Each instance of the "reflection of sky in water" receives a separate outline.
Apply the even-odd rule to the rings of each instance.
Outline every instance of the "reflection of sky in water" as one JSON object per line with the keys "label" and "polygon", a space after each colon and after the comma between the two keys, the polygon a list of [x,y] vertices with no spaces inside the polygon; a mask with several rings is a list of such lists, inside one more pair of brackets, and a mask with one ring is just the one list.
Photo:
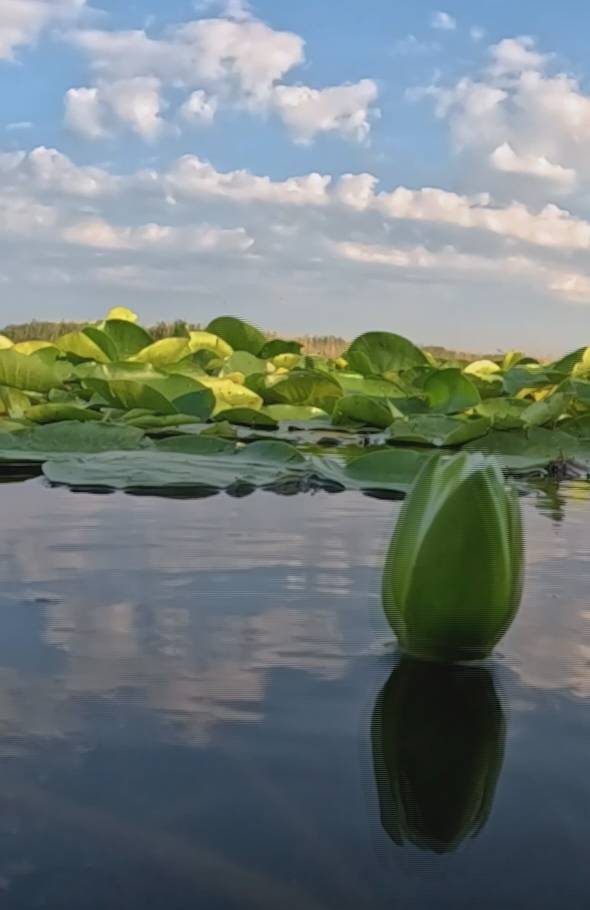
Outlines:
{"label": "reflection of sky in water", "polygon": [[[146,859],[189,882],[185,898],[165,888],[167,910],[206,902],[208,908],[292,906],[304,907],[402,906],[459,908],[478,898],[482,906],[528,908],[526,894],[536,894],[535,907],[549,907],[554,881],[573,910],[585,878],[580,851],[588,804],[583,738],[590,688],[588,495],[581,485],[540,492],[523,501],[527,540],[527,574],[523,606],[494,663],[508,721],[506,756],[491,815],[481,835],[433,869],[400,860],[374,831],[375,812],[368,729],[376,695],[392,667],[391,636],[379,610],[380,570],[400,504],[349,494],[284,497],[261,493],[237,501],[225,495],[193,501],[69,493],[34,482],[0,486],[0,808],[9,805],[0,828],[0,887],[15,888],[27,910],[40,900],[29,869],[40,867],[52,882],[58,866],[67,878],[67,860],[53,855],[44,837],[75,853],[76,862],[103,869],[91,852],[106,840],[135,867]],[[92,903],[85,888],[46,905],[73,908],[119,906],[104,883]],[[568,859],[539,868],[539,857],[557,843]],[[508,868],[505,886],[499,881],[492,853]],[[477,892],[480,881],[493,883],[487,898]],[[232,876],[243,884],[232,891],[224,883]],[[103,861],[114,876],[119,858]],[[243,901],[245,891],[257,893],[256,901]],[[118,871],[127,887],[134,876]],[[21,833],[11,841],[10,825]]]}

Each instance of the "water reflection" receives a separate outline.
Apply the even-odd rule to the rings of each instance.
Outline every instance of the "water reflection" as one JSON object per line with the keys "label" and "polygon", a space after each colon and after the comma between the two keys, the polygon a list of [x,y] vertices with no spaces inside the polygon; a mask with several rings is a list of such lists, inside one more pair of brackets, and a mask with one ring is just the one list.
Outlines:
{"label": "water reflection", "polygon": [[382,826],[394,842],[401,846],[408,844],[440,854],[456,850],[467,837],[474,837],[481,831],[489,816],[503,762],[506,727],[504,714],[491,673],[483,667],[446,666],[417,661],[404,656],[396,666],[377,699],[372,720],[373,757]]}

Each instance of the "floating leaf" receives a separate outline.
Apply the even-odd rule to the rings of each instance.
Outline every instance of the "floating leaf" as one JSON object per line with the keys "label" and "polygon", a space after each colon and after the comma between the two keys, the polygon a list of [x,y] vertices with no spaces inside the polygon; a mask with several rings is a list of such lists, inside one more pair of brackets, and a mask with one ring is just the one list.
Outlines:
{"label": "floating leaf", "polygon": [[273,339],[264,343],[261,349],[258,353],[258,356],[264,359],[276,358],[277,356],[288,355],[293,355],[298,357],[301,353],[302,347],[301,343],[291,340]]}
{"label": "floating leaf", "polygon": [[101,325],[103,333],[111,340],[114,350],[114,360],[126,360],[153,344],[153,340],[149,333],[139,326],[128,320],[110,318]]}
{"label": "floating leaf", "polygon": [[361,395],[348,395],[337,400],[332,415],[332,421],[335,426],[350,425],[365,425],[384,429],[390,425],[396,417],[402,417],[401,412],[394,408],[385,398],[372,398]]}
{"label": "floating leaf", "polygon": [[389,372],[399,372],[423,364],[427,364],[428,360],[424,353],[411,342],[402,336],[386,332],[369,332],[360,336],[353,341],[345,355],[346,360],[352,369],[364,375],[383,375]]}
{"label": "floating leaf", "polygon": [[329,414],[325,410],[316,407],[285,404],[272,404],[264,407],[263,414],[267,415],[275,421],[299,424],[311,421],[329,421]]}
{"label": "floating leaf", "polygon": [[114,426],[91,422],[87,423],[70,421],[59,423],[53,423],[23,430],[16,434],[0,434],[0,461],[22,461],[41,462],[58,453],[95,453],[137,449],[148,444],[140,430],[127,426]]}
{"label": "floating leaf", "polygon": [[46,403],[32,406],[28,408],[25,413],[27,419],[39,424],[67,421],[99,421],[102,419],[101,414],[93,410],[66,403]]}
{"label": "floating leaf", "polygon": [[485,417],[478,417],[470,419],[462,419],[428,414],[413,417],[403,420],[395,421],[389,429],[388,433],[391,439],[402,442],[415,443],[439,447],[460,445],[469,441],[485,435],[489,431],[490,423]]}
{"label": "floating leaf", "polygon": [[136,323],[138,320],[138,315],[128,308],[121,306],[117,306],[110,309],[106,318],[109,321],[114,320],[125,321],[131,323]]}
{"label": "floating leaf", "polygon": [[481,400],[479,393],[473,384],[459,369],[450,368],[438,370],[430,375],[424,385],[424,391],[431,409],[442,414],[455,414],[478,405]]}
{"label": "floating leaf", "polygon": [[529,402],[521,399],[504,397],[506,398],[492,398],[482,401],[475,409],[480,416],[488,418],[494,428],[501,430],[507,430],[521,428],[523,425],[523,412],[527,410],[530,406]]}
{"label": "floating leaf", "polygon": [[246,351],[255,356],[259,355],[266,342],[265,336],[254,326],[236,317],[223,316],[215,319],[207,326],[207,332],[217,335],[230,345],[236,351]]}
{"label": "floating leaf", "polygon": [[0,351],[0,384],[25,391],[36,392],[47,392],[56,387],[61,387],[71,372],[70,365],[46,362],[39,353],[28,356],[10,349]]}
{"label": "floating leaf", "polygon": [[238,425],[259,429],[263,429],[271,431],[276,429],[278,425],[277,421],[263,411],[258,411],[248,408],[229,408],[219,412],[215,419],[229,422]]}

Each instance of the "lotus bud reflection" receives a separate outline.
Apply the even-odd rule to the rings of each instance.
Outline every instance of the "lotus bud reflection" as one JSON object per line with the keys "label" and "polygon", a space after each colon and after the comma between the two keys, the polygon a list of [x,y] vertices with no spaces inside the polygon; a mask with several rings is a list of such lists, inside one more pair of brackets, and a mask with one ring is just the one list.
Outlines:
{"label": "lotus bud reflection", "polygon": [[378,697],[372,720],[373,757],[382,826],[394,842],[400,846],[411,844],[424,850],[440,853],[453,852],[467,836],[475,837],[485,824],[491,810],[497,781],[502,767],[505,739],[505,723],[502,708],[490,673],[483,667],[444,666],[403,657]]}
{"label": "lotus bud reflection", "polygon": [[496,461],[479,454],[461,453],[450,458],[434,457],[425,464],[403,505],[390,547],[383,576],[383,605],[388,620],[396,634],[401,650],[424,659],[445,662],[477,660],[488,656],[512,622],[520,603],[523,571],[523,545],[520,509],[516,494],[506,483]]}

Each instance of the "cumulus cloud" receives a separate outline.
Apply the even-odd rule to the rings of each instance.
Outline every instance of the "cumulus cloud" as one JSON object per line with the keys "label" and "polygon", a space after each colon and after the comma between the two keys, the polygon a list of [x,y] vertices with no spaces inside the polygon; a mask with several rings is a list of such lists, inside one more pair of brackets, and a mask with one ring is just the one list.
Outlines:
{"label": "cumulus cloud", "polygon": [[537,70],[543,66],[546,57],[535,50],[535,40],[529,36],[522,36],[518,38],[506,38],[490,48],[490,54],[492,61],[490,72],[495,76],[512,75],[517,75],[528,70]]}
{"label": "cumulus cloud", "polygon": [[[448,246],[432,251],[423,246],[405,247],[396,247],[350,242],[342,242],[331,245],[335,254],[345,259],[368,266],[386,267],[409,272],[432,272],[432,282],[438,281],[442,273],[481,274],[497,273],[498,263],[494,258],[458,252],[454,247]],[[525,257],[510,256],[502,261],[502,271],[498,278],[503,281],[519,277],[535,281],[572,303],[590,303],[590,276],[565,270],[552,268]]]}
{"label": "cumulus cloud", "polygon": [[579,183],[590,182],[590,161],[587,150],[590,139],[590,95],[585,92],[576,78],[566,73],[552,73],[549,66],[552,56],[540,53],[530,37],[504,39],[489,49],[491,62],[478,77],[465,76],[452,86],[432,85],[414,93],[414,97],[430,97],[434,99],[436,115],[448,122],[454,144],[458,151],[469,153],[474,161],[496,173],[536,176],[540,194],[543,181],[551,188],[557,185],[564,191],[571,191]]}
{"label": "cumulus cloud", "polygon": [[269,177],[255,175],[246,170],[237,170],[226,172],[220,172],[210,163],[192,155],[185,155],[176,161],[172,167],[162,175],[152,174],[153,182],[162,185],[168,198],[183,198],[200,195],[222,197],[239,202],[260,202],[301,206],[310,205],[322,205],[328,202],[327,189],[331,181],[331,177],[313,173],[299,177],[293,177],[283,181],[273,181]]}
{"label": "cumulus cloud", "polygon": [[[360,142],[367,138],[378,92],[375,82],[369,79],[322,88],[284,84],[283,79],[305,60],[303,38],[291,32],[278,31],[251,16],[246,6],[235,2],[225,9],[226,18],[201,19],[170,27],[161,38],[152,38],[143,30],[122,31],[76,30],[69,33],[69,40],[87,55],[97,81],[95,85],[70,90],[66,97],[66,121],[69,126],[89,138],[99,138],[109,133],[108,120],[131,124],[135,131],[146,138],[153,136],[161,126],[162,90],[171,87],[189,92],[180,107],[181,121],[210,123],[221,103],[262,115],[274,113],[285,123],[298,141],[308,142],[319,133],[336,132]],[[137,95],[142,84],[145,97],[121,113],[116,99],[125,86],[135,86]],[[139,117],[133,113],[139,105],[142,113]]]}
{"label": "cumulus cloud", "polygon": [[308,142],[319,132],[337,131],[361,141],[366,139],[370,131],[370,109],[378,94],[376,83],[368,78],[353,84],[346,84],[320,89],[314,89],[307,86],[293,86],[279,85],[274,88],[272,106],[300,142]]}
{"label": "cumulus cloud", "polygon": [[20,47],[34,43],[47,28],[54,24],[76,20],[86,7],[86,0],[3,0],[0,4],[0,59],[13,59],[16,50]]}
{"label": "cumulus cloud", "polygon": [[518,155],[512,148],[509,143],[505,142],[494,150],[490,155],[490,163],[496,170],[510,173],[533,176],[554,181],[569,187],[575,183],[576,177],[576,171],[551,162],[545,157],[532,154]]}
{"label": "cumulus cloud", "polygon": [[195,227],[176,227],[154,223],[150,223],[135,227],[115,225],[100,218],[87,218],[66,226],[61,234],[67,243],[104,250],[173,250],[177,252],[212,252],[218,250],[244,252],[252,246],[254,241],[243,228],[225,229],[203,225]]}
{"label": "cumulus cloud", "polygon": [[52,193],[85,197],[90,198],[113,193],[122,183],[121,179],[98,167],[76,165],[66,156],[56,150],[40,146],[28,152],[0,153],[0,175],[11,179],[16,186],[27,189],[47,190]]}
{"label": "cumulus cloud", "polygon": [[128,128],[146,140],[153,140],[163,131],[164,123],[161,114],[165,104],[161,97],[161,83],[156,77],[140,76],[113,82],[100,82],[94,87],[71,88],[65,95],[65,123],[72,130],[90,139],[100,138],[108,134],[117,126],[122,125]]}
{"label": "cumulus cloud", "polygon": [[451,31],[456,29],[457,25],[456,21],[449,13],[442,11],[436,11],[431,18],[431,27],[436,30]]}
{"label": "cumulus cloud", "polygon": [[196,90],[190,94],[181,106],[180,110],[180,114],[183,119],[190,123],[211,123],[215,116],[218,106],[218,102],[216,98],[208,95],[204,90]]}
{"label": "cumulus cloud", "polygon": [[304,61],[304,43],[301,37],[293,33],[274,30],[258,20],[200,19],[170,28],[161,39],[151,38],[143,30],[123,31],[79,30],[70,33],[69,40],[88,55],[91,68],[104,78],[114,79],[141,76],[155,76],[168,83],[175,82],[192,89],[213,84],[219,91],[237,90],[248,100],[258,100],[267,97],[275,84],[290,70]]}

